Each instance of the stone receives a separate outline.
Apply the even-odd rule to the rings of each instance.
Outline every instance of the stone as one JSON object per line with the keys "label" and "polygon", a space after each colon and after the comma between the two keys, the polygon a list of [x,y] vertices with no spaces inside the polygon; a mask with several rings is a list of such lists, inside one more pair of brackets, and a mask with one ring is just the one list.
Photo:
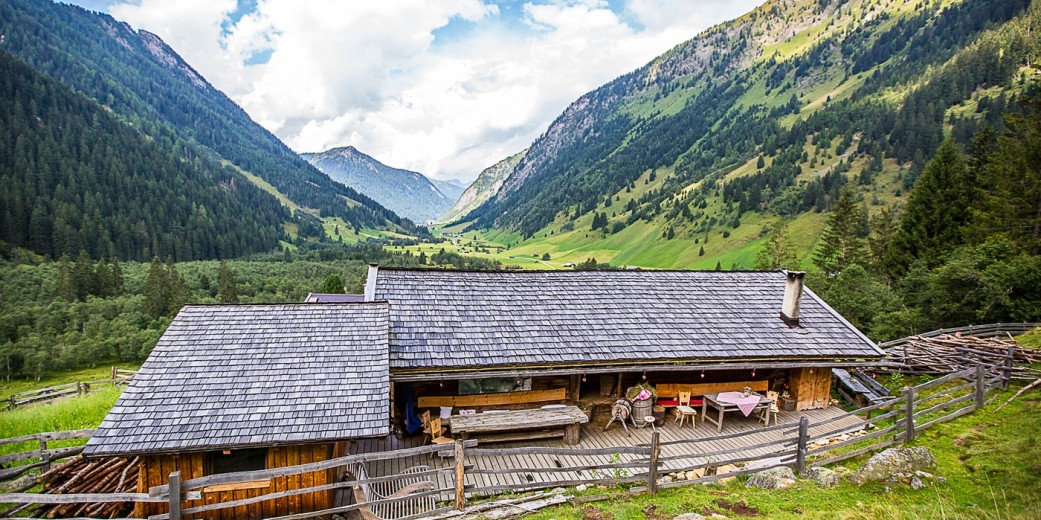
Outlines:
{"label": "stone", "polygon": [[688,513],[682,514],[673,518],[673,520],[705,520],[705,516],[698,513],[690,512],[692,513]]}
{"label": "stone", "polygon": [[576,491],[582,492],[588,489],[588,486],[584,484],[581,484],[575,487]]}
{"label": "stone", "polygon": [[824,487],[831,487],[840,483],[840,475],[835,471],[828,468],[820,467],[813,467],[803,472],[803,476],[811,479],[818,483],[819,486]]}
{"label": "stone", "polygon": [[910,483],[910,487],[915,490],[920,490],[926,486],[919,477],[916,475],[911,478]]}
{"label": "stone", "polygon": [[669,476],[662,476],[658,481],[659,484],[661,484],[673,482],[673,477]]}
{"label": "stone", "polygon": [[550,490],[550,493],[553,494],[561,495],[565,493],[567,491],[563,488],[561,487],[557,487]]}
{"label": "stone", "polygon": [[790,467],[782,466],[768,469],[751,475],[745,485],[746,488],[777,489],[786,488],[795,482],[795,476]]}
{"label": "stone", "polygon": [[940,484],[945,484],[947,483],[947,479],[945,477],[941,476],[936,476],[934,481]]}
{"label": "stone", "polygon": [[693,470],[686,472],[685,475],[686,480],[694,480],[701,477],[701,475],[696,471]]}
{"label": "stone", "polygon": [[921,469],[936,466],[936,460],[928,449],[921,447],[912,447],[910,448],[891,448],[873,456],[860,468],[850,475],[850,480],[857,485],[861,485],[871,482],[883,482],[900,473],[908,474]]}
{"label": "stone", "polygon": [[931,473],[919,470],[914,472],[914,475],[922,479],[927,479],[931,480],[935,478],[935,476]]}

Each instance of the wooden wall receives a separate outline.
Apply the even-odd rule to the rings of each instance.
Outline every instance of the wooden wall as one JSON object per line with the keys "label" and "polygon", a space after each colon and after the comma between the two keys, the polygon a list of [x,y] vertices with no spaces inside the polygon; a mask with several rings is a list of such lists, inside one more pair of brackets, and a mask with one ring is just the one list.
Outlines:
{"label": "wooden wall", "polygon": [[[330,483],[337,478],[333,470],[279,477],[251,483],[214,486],[202,490],[202,500],[183,501],[182,509],[208,504],[254,497],[274,492],[318,486]],[[333,492],[322,492],[292,496],[238,507],[219,510],[186,517],[192,519],[223,520],[252,520],[318,510],[332,507]],[[206,453],[165,455],[141,457],[138,490],[147,494],[149,487],[168,484],[168,475],[175,471],[181,471],[182,482],[210,474]],[[316,444],[312,445],[273,447],[267,450],[266,468],[270,469],[326,460],[334,456],[332,444]],[[167,504],[138,504],[134,514],[140,518],[168,512]]]}
{"label": "wooden wall", "polygon": [[827,368],[798,368],[789,370],[789,383],[792,396],[796,401],[796,410],[819,409],[825,408],[830,405],[831,370]]}

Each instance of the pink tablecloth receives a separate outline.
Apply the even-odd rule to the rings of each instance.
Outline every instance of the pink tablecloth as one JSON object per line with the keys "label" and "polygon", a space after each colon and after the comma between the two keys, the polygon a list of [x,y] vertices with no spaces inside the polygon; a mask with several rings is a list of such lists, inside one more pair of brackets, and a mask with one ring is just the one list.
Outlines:
{"label": "pink tablecloth", "polygon": [[736,405],[746,417],[760,404],[760,396],[756,394],[751,394],[747,397],[741,392],[723,392],[718,394],[717,401]]}

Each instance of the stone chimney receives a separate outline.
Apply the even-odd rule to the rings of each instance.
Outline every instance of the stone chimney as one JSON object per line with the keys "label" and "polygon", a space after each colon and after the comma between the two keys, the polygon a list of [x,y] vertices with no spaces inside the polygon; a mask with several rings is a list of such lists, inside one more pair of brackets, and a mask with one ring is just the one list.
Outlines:
{"label": "stone chimney", "polygon": [[375,295],[376,283],[378,272],[378,263],[370,263],[369,266],[367,278],[364,290],[364,301],[370,302],[375,300]]}
{"label": "stone chimney", "polygon": [[795,327],[799,326],[800,305],[803,289],[805,272],[793,271],[784,271],[786,278],[786,284],[780,317],[785,323],[791,327]]}

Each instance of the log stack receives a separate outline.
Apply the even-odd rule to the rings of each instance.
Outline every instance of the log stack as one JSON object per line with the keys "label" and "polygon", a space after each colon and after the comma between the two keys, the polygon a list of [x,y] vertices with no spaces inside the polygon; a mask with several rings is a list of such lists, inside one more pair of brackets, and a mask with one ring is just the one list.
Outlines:
{"label": "log stack", "polygon": [[[90,460],[77,456],[57,466],[36,478],[36,482],[44,487],[43,493],[56,494],[91,493],[120,493],[137,492],[139,459],[115,458]],[[50,518],[84,517],[91,518],[115,518],[123,516],[133,507],[132,503],[120,502],[100,503],[43,504],[29,511],[32,516]],[[15,511],[9,511],[4,514],[8,516]]]}
{"label": "log stack", "polygon": [[1005,366],[1010,354],[1012,355],[1012,379],[1035,379],[1041,372],[1028,366],[1037,363],[1041,363],[1041,350],[1020,347],[1014,339],[984,338],[957,334],[953,335],[945,334],[932,337],[911,337],[901,344],[886,350],[886,361],[893,362],[899,366],[884,371],[908,374],[922,374],[937,375],[950,373],[974,367],[979,364],[990,366],[998,370]]}

